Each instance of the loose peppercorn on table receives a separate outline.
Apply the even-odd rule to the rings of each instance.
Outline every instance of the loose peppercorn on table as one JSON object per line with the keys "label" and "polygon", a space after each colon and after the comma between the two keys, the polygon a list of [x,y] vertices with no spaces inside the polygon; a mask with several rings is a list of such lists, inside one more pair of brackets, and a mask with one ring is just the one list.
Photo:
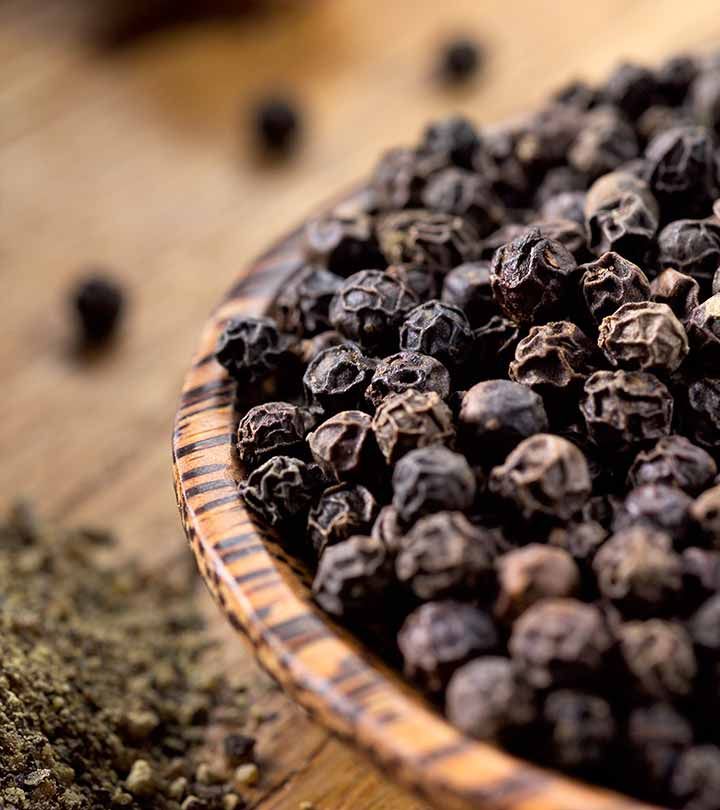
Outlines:
{"label": "loose peppercorn on table", "polygon": [[[682,11],[670,0],[615,0],[602,4],[525,4],[509,25],[507,3],[460,0],[445,17],[435,2],[398,2],[370,16],[361,0],[301,4],[286,14],[162,31],[109,50],[95,36],[105,4],[77,1],[7,0],[0,10],[0,49],[3,61],[0,137],[4,213],[0,219],[5,299],[2,363],[7,406],[0,426],[1,490],[6,503],[19,491],[33,498],[44,513],[70,523],[112,523],[123,543],[117,554],[142,554],[150,567],[171,557],[179,548],[177,513],[168,481],[167,436],[179,385],[202,322],[239,269],[320,202],[367,173],[382,146],[408,142],[428,120],[461,110],[487,123],[523,113],[577,74],[600,80],[621,56],[656,64],[669,53],[696,48],[720,36],[716,2],[700,0]],[[278,715],[259,730],[258,748],[263,757],[261,782],[249,792],[251,806],[271,810],[293,810],[308,800],[319,810],[417,810],[425,805],[393,787],[351,749],[336,742],[276,692],[258,697],[257,714]],[[63,303],[76,275],[97,261],[109,267],[129,292],[127,316],[117,343],[106,354],[77,359],[68,351]],[[257,165],[250,153],[242,116],[265,90],[292,85],[301,100],[307,123],[297,156],[280,166]],[[437,46],[448,34],[475,29],[483,45],[483,66],[477,82],[450,93],[431,84]],[[484,326],[501,364],[512,361],[517,337],[503,319],[487,322],[481,297],[472,327]],[[226,641],[221,651],[236,672],[252,673],[251,660],[210,603],[207,615]],[[692,284],[663,273],[664,300],[683,321],[681,306],[694,309]],[[545,207],[545,217],[563,219],[574,205],[572,194]],[[662,421],[663,393],[650,392],[649,422]],[[590,531],[566,539],[577,549],[602,542]],[[669,725],[674,718],[661,710],[647,716],[647,724]],[[678,495],[676,532],[682,531],[686,508]],[[439,378],[433,389],[443,398],[442,373],[430,368],[423,373]],[[373,384],[378,402],[388,393],[380,377]],[[421,297],[422,278],[411,272],[406,276]],[[383,527],[392,537],[393,515],[383,513]],[[319,544],[330,523],[319,517]],[[638,497],[635,510],[655,509]],[[223,491],[207,491],[207,500],[223,497]],[[707,561],[697,558],[698,581]],[[454,300],[470,315],[468,303]],[[365,498],[353,508],[368,509]]]}

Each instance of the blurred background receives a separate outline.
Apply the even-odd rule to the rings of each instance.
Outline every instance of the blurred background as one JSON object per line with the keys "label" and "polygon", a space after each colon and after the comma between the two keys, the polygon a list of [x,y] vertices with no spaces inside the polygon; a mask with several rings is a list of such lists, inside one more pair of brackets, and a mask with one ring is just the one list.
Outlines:
{"label": "blurred background", "polygon": [[[601,79],[621,58],[654,63],[670,54],[720,44],[720,19],[716,0],[607,0],[596,3],[472,0],[441,4],[427,0],[316,0],[272,2],[232,0],[2,0],[0,15],[0,271],[2,282],[0,361],[5,406],[0,424],[0,508],[20,494],[33,499],[46,516],[68,522],[103,522],[119,532],[124,550],[156,561],[183,547],[172,489],[169,440],[177,394],[203,320],[224,291],[254,256],[317,205],[369,171],[382,149],[413,141],[428,119],[461,110],[483,124],[521,113],[573,78]],[[281,745],[275,788],[264,800],[263,808],[296,808],[298,793],[342,788],[331,808],[417,808],[277,698],[281,721],[273,734],[301,721],[303,731]],[[75,353],[67,293],[76,279],[97,267],[118,280],[129,297],[121,331],[109,350],[88,356]],[[257,153],[252,113],[260,99],[280,94],[293,100],[302,118],[302,135],[290,155],[272,160]],[[457,86],[438,80],[437,63],[444,44],[460,36],[476,41],[481,61],[472,79]],[[228,645],[232,667],[251,666],[234,642]]]}

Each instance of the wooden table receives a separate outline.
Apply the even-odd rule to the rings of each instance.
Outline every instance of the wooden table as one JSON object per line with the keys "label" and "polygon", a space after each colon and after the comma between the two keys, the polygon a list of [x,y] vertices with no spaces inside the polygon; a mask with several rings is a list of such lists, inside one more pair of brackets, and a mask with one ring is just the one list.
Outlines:
{"label": "wooden table", "polygon": [[[412,139],[427,119],[461,109],[485,123],[521,111],[573,76],[601,77],[621,56],[653,61],[668,53],[714,42],[720,34],[716,0],[606,0],[600,3],[463,0],[445,5],[429,0],[345,0],[286,3],[284,10],[169,30],[112,48],[96,36],[103,0],[4,0],[0,12],[0,267],[2,295],[0,357],[5,403],[0,430],[0,506],[20,494],[33,498],[50,518],[111,524],[118,532],[127,553],[140,553],[156,564],[184,547],[171,487],[169,432],[180,382],[202,321],[231,279],[267,242],[298,221],[308,209],[367,171],[381,148]],[[312,800],[320,810],[419,810],[420,805],[383,780],[350,750],[329,738],[280,695],[268,692],[259,703],[279,716],[261,729],[260,751],[267,763],[253,805],[268,810],[296,810],[299,801]],[[76,273],[94,263],[110,267],[125,283],[132,299],[126,327],[113,351],[88,363],[73,359],[63,297]],[[296,159],[278,167],[255,161],[243,124],[248,105],[267,88],[296,92],[307,114],[307,137]],[[436,44],[455,32],[476,33],[487,46],[487,66],[480,81],[460,94],[440,89],[430,79]],[[207,601],[207,614],[227,640],[228,665],[253,678],[253,664]]]}

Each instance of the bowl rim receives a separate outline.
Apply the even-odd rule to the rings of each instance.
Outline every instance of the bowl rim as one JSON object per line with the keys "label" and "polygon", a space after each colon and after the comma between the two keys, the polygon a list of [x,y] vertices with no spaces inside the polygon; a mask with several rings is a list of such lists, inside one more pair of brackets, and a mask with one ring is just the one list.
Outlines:
{"label": "bowl rim", "polygon": [[[233,448],[236,426],[235,384],[213,357],[215,342],[226,321],[235,315],[263,315],[283,282],[303,265],[302,225],[274,244],[241,274],[207,321],[184,382],[174,422],[172,449],[175,492],[183,525],[204,582],[234,628],[250,642],[262,666],[290,696],[329,730],[362,750],[380,769],[422,798],[442,808],[497,810],[662,810],[603,788],[588,785],[521,760],[491,745],[469,739],[451,725],[356,640],[333,623],[294,583],[301,573],[273,533],[247,511],[237,491],[238,470]],[[348,202],[362,192],[354,191],[338,199]],[[318,212],[327,213],[337,205],[336,200]]]}

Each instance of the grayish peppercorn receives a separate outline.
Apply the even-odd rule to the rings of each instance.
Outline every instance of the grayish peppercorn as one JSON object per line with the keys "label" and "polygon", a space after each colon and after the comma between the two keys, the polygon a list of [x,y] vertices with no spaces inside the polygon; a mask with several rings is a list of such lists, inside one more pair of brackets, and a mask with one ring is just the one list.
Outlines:
{"label": "grayish peppercorn", "polygon": [[660,439],[653,448],[638,453],[629,471],[628,479],[635,486],[650,483],[660,483],[678,487],[692,494],[698,493],[709,486],[717,473],[717,466],[714,460],[706,451],[692,443],[683,436],[673,435]]}
{"label": "grayish peppercorn", "polygon": [[474,339],[470,325],[463,311],[458,308],[435,300],[431,300],[419,305],[410,311],[400,330],[400,348],[404,351],[419,352],[433,357],[452,370],[467,361]]}
{"label": "grayish peppercorn", "polygon": [[340,483],[325,490],[315,506],[311,509],[308,519],[308,536],[319,557],[328,546],[344,541],[353,535],[367,533],[370,529],[377,513],[377,504],[371,492],[365,486]]}
{"label": "grayish peppercorn", "polygon": [[380,360],[376,367],[370,384],[365,392],[366,399],[376,409],[386,396],[412,389],[422,392],[435,392],[443,400],[447,399],[450,393],[450,375],[444,365],[438,360],[428,355],[412,351],[403,351]]}
{"label": "grayish peppercorn", "polygon": [[305,435],[311,424],[311,418],[307,411],[295,405],[285,402],[267,402],[251,408],[240,420],[237,433],[237,444],[238,456],[247,469],[251,469],[263,463],[273,456],[281,455],[302,457],[306,455]]}
{"label": "grayish peppercorn", "polygon": [[463,264],[451,270],[444,278],[441,298],[444,303],[460,308],[464,312],[472,327],[481,326],[497,313],[497,307],[494,300],[490,284],[490,261],[478,261]]}
{"label": "grayish peppercorn", "polygon": [[340,480],[360,479],[368,480],[375,475],[378,457],[370,416],[364,412],[351,410],[341,412],[331,417],[318,426],[307,438],[310,449],[316,462],[331,475]]}
{"label": "grayish peppercorn", "polygon": [[555,764],[567,769],[577,771],[584,771],[601,766],[608,755],[615,737],[616,727],[611,708],[606,700],[597,695],[569,689],[561,689],[550,693],[545,700],[542,717],[543,725],[548,737],[550,759]]}

